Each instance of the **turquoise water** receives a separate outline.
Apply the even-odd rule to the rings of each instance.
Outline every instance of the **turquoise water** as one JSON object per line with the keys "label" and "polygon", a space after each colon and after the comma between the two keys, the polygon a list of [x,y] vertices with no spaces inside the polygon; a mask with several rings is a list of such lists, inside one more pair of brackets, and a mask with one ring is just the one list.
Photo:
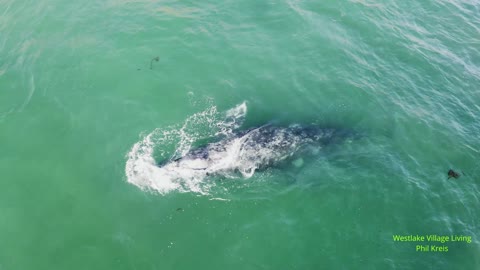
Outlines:
{"label": "turquoise water", "polygon": [[[380,1],[185,1],[118,1],[90,2],[0,0],[0,241],[0,269],[480,269],[480,169],[480,2],[472,0]],[[281,166],[257,171],[251,178],[204,177],[198,185],[161,189],[175,180],[161,178],[145,157],[157,160],[174,155],[181,142],[209,141],[229,110],[245,103],[246,109],[242,129],[269,123],[332,126],[351,130],[360,136],[325,148],[298,166]],[[418,252],[414,242],[393,242],[393,235],[471,235],[472,242],[447,242],[448,252]],[[143,163],[143,170],[129,175],[129,161]],[[446,179],[449,168],[462,174],[459,179]],[[139,145],[155,152],[134,150]],[[139,181],[152,180],[141,186]]]}

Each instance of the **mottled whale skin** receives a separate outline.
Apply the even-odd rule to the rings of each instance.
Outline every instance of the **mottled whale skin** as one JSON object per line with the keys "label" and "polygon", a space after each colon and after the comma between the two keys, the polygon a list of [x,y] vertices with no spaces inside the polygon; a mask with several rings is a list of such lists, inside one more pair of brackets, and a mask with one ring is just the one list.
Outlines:
{"label": "mottled whale skin", "polygon": [[184,155],[157,165],[170,173],[180,172],[184,173],[208,175],[217,174],[231,174],[240,173],[245,177],[251,177],[256,170],[274,166],[286,160],[300,157],[307,153],[317,153],[323,146],[344,140],[351,133],[341,129],[327,128],[323,128],[316,126],[292,125],[285,127],[277,126],[268,124],[258,127],[242,131],[235,132],[218,140],[200,147],[191,150]]}

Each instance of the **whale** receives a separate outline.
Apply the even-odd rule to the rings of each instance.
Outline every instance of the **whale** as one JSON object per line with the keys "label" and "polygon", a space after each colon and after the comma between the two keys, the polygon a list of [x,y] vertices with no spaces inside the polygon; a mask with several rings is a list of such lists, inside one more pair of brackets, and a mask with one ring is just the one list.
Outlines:
{"label": "whale", "polygon": [[247,101],[225,111],[220,111],[213,105],[188,117],[181,123],[156,128],[134,144],[126,156],[125,174],[128,182],[145,191],[157,192],[163,195],[172,191],[191,192],[207,195],[222,194],[231,186],[221,184],[228,179],[246,179],[258,174],[253,179],[266,179],[273,175],[281,175],[294,180],[300,171],[308,170],[308,164],[314,164],[318,161],[337,157],[345,152],[346,144],[363,137],[365,133],[354,127],[344,126],[340,123],[334,123],[317,120],[313,123],[297,122],[292,123],[276,118],[266,122],[261,122],[257,118],[245,123],[247,112]]}
{"label": "whale", "polygon": [[353,133],[344,129],[295,124],[286,126],[281,126],[269,124],[233,132],[225,136],[213,139],[208,143],[193,148],[180,155],[176,155],[164,161],[157,163],[158,167],[162,169],[164,173],[174,178],[200,178],[213,175],[234,176],[239,175],[247,178],[252,176],[257,171],[290,163],[300,167],[303,163],[303,157],[318,154],[322,148],[328,145],[345,141]]}

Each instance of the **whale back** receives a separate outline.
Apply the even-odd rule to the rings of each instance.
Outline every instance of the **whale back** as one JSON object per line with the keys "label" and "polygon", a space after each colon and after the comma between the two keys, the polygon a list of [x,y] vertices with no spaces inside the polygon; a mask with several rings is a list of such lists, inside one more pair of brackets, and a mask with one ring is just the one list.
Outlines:
{"label": "whale back", "polygon": [[310,149],[314,147],[318,149],[325,145],[329,144],[345,137],[346,132],[330,128],[322,128],[315,126],[309,126],[293,125],[286,127],[280,127],[272,125],[266,125],[233,133],[232,135],[189,151],[187,154],[170,162],[159,165],[169,169],[176,169],[202,171],[206,174],[231,174],[239,172],[246,177],[250,177],[257,170],[273,166],[295,156],[305,153],[305,150]]}

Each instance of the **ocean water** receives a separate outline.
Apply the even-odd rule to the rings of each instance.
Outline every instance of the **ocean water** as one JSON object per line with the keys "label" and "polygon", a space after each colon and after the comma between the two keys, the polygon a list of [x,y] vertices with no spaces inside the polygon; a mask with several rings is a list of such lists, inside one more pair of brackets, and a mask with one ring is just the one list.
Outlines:
{"label": "ocean water", "polygon": [[[182,1],[108,0],[104,1],[0,0],[0,269],[394,269],[480,269],[480,4],[479,0],[371,1],[367,0],[335,1],[288,0],[284,1]],[[322,147],[309,156],[297,156],[278,165],[239,174],[236,162],[228,174],[196,175],[184,170],[166,176],[157,165],[186,155],[189,150],[218,141],[218,135],[257,127],[269,123],[284,127],[295,125],[325,127],[348,130],[356,136]],[[471,242],[394,242],[393,235],[442,235],[471,237]],[[447,246],[448,252],[417,251],[417,245]],[[459,179],[447,178],[449,168],[461,174]],[[223,157],[238,161],[238,154],[226,151]]]}

